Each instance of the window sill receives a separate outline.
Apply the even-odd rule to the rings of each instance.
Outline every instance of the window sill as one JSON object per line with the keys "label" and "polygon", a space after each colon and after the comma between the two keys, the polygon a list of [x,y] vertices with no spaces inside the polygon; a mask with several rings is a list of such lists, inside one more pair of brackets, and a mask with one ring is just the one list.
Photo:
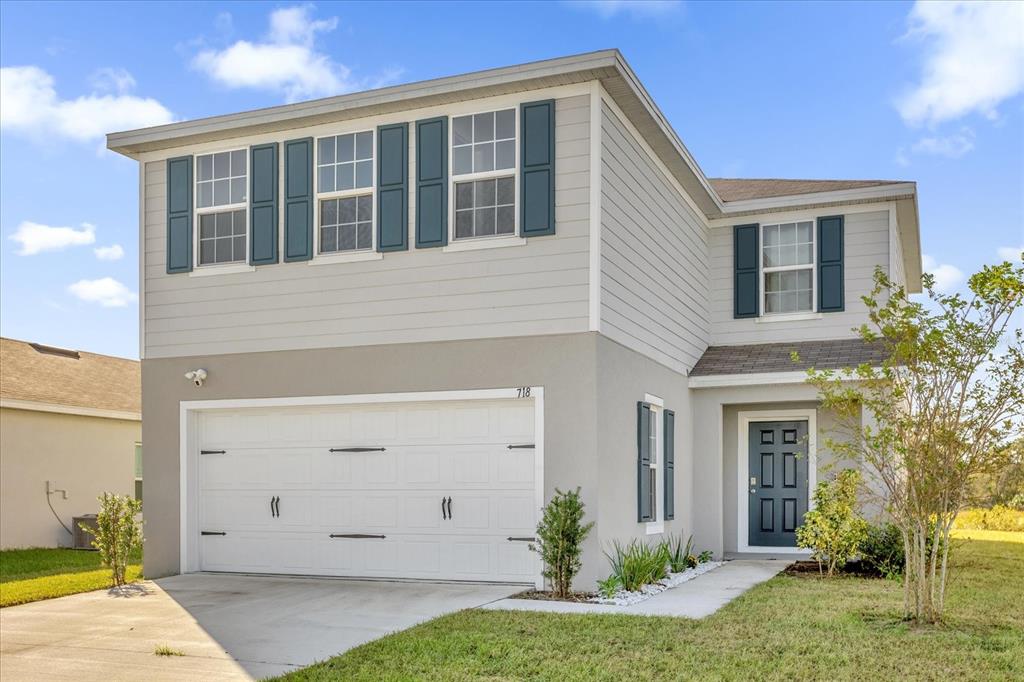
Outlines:
{"label": "window sill", "polygon": [[198,266],[189,272],[189,277],[201,277],[242,273],[255,271],[257,267],[244,263],[237,263],[226,265],[210,265]]}
{"label": "window sill", "polygon": [[381,260],[384,254],[376,251],[360,251],[351,253],[318,255],[308,261],[308,265],[312,266],[345,263]]}
{"label": "window sill", "polygon": [[822,319],[824,314],[816,312],[807,312],[804,313],[768,314],[755,318],[755,323],[760,324],[765,323],[788,322],[811,320]]}
{"label": "window sill", "polygon": [[664,532],[664,521],[660,521],[656,522],[647,522],[645,525],[645,530],[647,535],[660,534]]}
{"label": "window sill", "polygon": [[517,246],[525,246],[528,239],[516,236],[510,236],[508,237],[488,237],[455,241],[442,248],[442,252],[451,252],[470,251],[483,249],[508,247]]}

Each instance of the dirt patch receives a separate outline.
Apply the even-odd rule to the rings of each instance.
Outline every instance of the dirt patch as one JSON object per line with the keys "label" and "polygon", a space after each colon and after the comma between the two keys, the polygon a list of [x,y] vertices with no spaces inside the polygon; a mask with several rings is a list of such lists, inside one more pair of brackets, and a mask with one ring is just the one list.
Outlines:
{"label": "dirt patch", "polygon": [[[818,562],[809,560],[805,560],[792,563],[785,569],[785,573],[791,575],[825,575],[826,567],[822,566],[820,568]],[[884,576],[869,568],[859,561],[851,561],[838,571],[837,575],[866,578],[883,578]]]}
{"label": "dirt patch", "polygon": [[518,599],[527,599],[545,601],[582,602],[586,602],[596,594],[585,592],[575,592],[570,594],[568,598],[560,598],[555,596],[552,592],[548,591],[528,590],[511,596],[511,598]]}

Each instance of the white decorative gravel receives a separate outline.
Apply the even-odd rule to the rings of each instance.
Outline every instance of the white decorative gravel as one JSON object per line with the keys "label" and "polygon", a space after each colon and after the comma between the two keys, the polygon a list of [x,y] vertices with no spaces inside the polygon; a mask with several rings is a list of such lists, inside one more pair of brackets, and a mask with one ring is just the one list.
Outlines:
{"label": "white decorative gravel", "polygon": [[639,591],[627,591],[623,589],[618,590],[613,598],[598,596],[593,597],[588,600],[594,603],[621,606],[629,606],[646,600],[660,593],[697,577],[724,564],[724,562],[706,562],[678,573],[671,573],[665,578],[653,584],[644,585]]}

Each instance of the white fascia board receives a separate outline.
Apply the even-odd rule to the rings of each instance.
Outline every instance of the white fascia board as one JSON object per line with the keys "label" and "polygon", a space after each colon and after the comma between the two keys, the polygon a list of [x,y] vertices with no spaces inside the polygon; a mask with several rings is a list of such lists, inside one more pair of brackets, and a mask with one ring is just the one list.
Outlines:
{"label": "white fascia board", "polygon": [[806,383],[807,373],[803,371],[792,371],[790,372],[778,372],[739,374],[690,376],[688,380],[689,388],[693,389],[727,387]]}
{"label": "white fascia board", "polygon": [[881,201],[912,196],[916,196],[916,184],[911,182],[833,191],[737,201],[725,202],[723,215],[718,218],[728,220],[730,216],[765,211],[775,211],[783,209],[834,203],[874,201]]}
{"label": "white fascia board", "polygon": [[0,400],[0,408],[15,409],[21,410],[54,413],[132,421],[141,421],[141,413],[135,412],[114,410],[38,402],[25,400],[4,398]]}

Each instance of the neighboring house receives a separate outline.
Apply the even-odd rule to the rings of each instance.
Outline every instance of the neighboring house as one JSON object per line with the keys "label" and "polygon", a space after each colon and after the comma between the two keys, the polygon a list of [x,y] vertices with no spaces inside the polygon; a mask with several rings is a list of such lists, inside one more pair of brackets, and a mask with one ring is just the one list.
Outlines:
{"label": "neighboring house", "polygon": [[97,497],[104,492],[141,496],[141,411],[140,362],[4,338],[0,340],[0,548],[71,546],[72,517],[97,513],[99,506]]}
{"label": "neighboring house", "polygon": [[[141,321],[148,576],[200,570],[522,582],[539,582],[539,564],[528,548],[543,504],[558,489],[581,488],[594,529],[586,543],[579,583],[584,588],[609,572],[602,550],[611,542],[681,533],[718,555],[790,551],[818,471],[828,459],[820,435],[832,421],[803,380],[802,366],[837,366],[871,354],[854,337],[875,266],[917,292],[921,276],[915,185],[904,181],[708,180],[618,52],[605,51],[111,135],[107,146],[140,162]],[[183,375],[199,368],[208,374],[201,387]]]}

